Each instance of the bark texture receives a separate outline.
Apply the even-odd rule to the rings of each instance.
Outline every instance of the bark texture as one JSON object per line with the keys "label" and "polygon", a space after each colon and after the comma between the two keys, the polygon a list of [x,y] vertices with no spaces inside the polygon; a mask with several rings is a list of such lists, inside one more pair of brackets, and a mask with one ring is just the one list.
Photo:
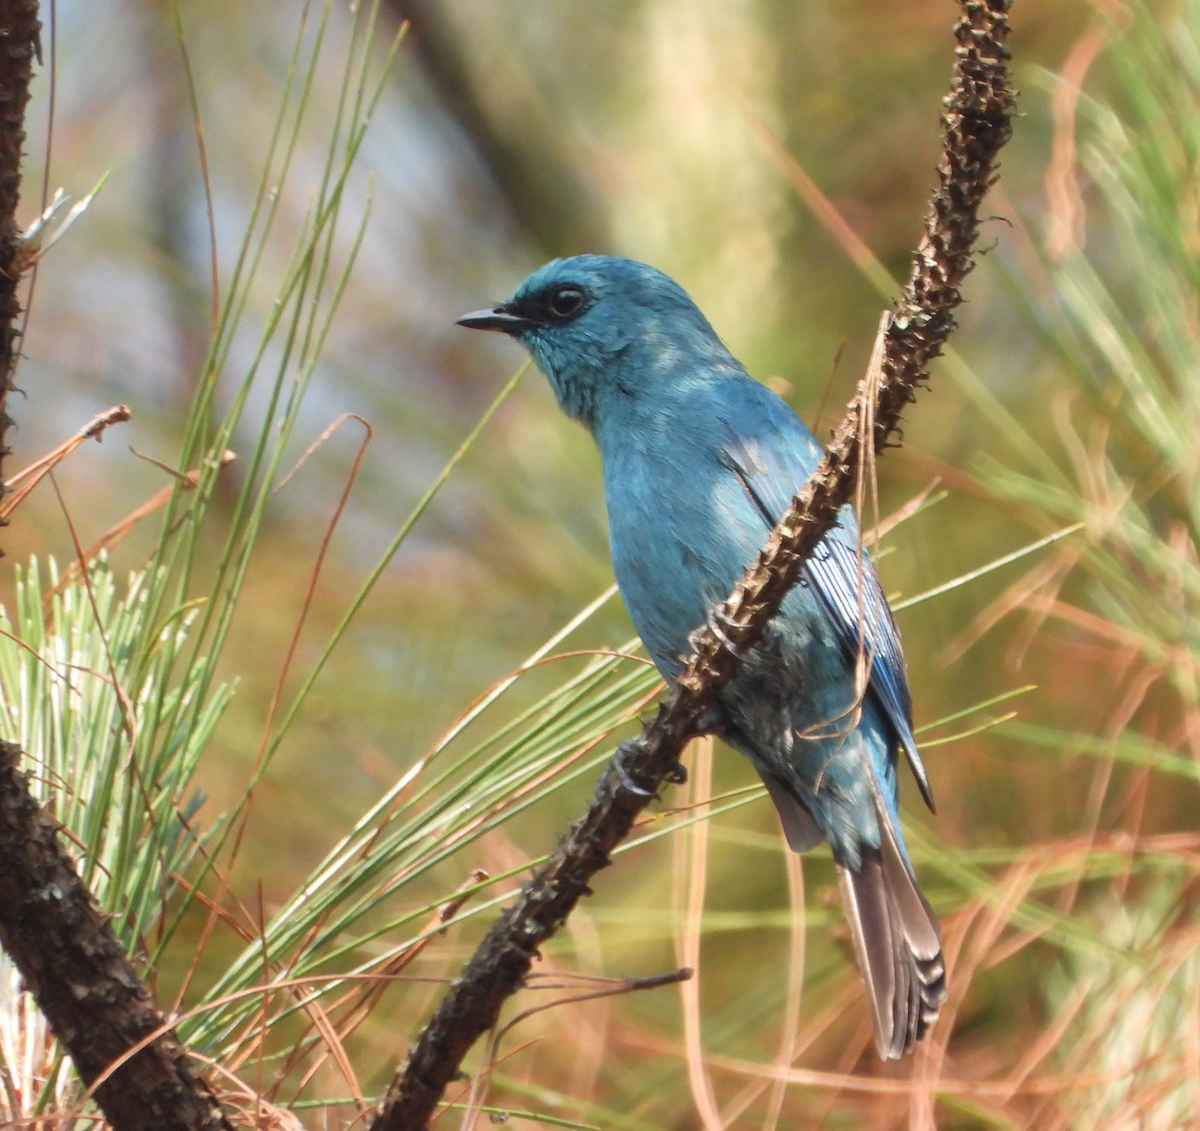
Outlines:
{"label": "bark texture", "polygon": [[[902,412],[953,328],[960,286],[971,267],[980,206],[996,174],[998,152],[1008,139],[1015,96],[1009,85],[1008,16],[1011,0],[959,0],[961,16],[955,28],[956,61],[943,113],[943,154],[926,224],[907,285],[882,339],[878,371],[866,375],[824,458],[723,607],[723,638],[706,628],[682,676],[638,739],[623,746],[625,773],[644,789],[655,790],[671,777],[682,750],[706,710],[737,669],[738,655],[755,643],[810,554],[850,498],[861,460],[895,444]],[[371,1131],[423,1131],[471,1045],[495,1024],[504,1001],[522,985],[540,946],[557,931],[617,845],[626,837],[647,800],[626,790],[611,765],[603,774],[588,812],[565,836],[556,852],[527,885],[516,903],[503,912],[438,1007],[389,1090]]]}
{"label": "bark texture", "polygon": [[0,742],[0,940],[87,1086],[154,1032],[164,1031],[119,1066],[95,1090],[96,1101],[115,1131],[231,1131],[210,1088],[190,1071],[183,1048],[85,885],[59,841],[58,827],[29,793],[25,775],[17,768],[22,751],[12,743]]}
{"label": "bark texture", "polygon": [[3,479],[2,458],[8,455],[7,432],[12,422],[7,413],[7,402],[19,349],[17,320],[21,312],[16,292],[20,276],[15,264],[20,228],[16,220],[25,137],[24,122],[34,58],[40,56],[40,25],[37,0],[0,0],[0,483]]}

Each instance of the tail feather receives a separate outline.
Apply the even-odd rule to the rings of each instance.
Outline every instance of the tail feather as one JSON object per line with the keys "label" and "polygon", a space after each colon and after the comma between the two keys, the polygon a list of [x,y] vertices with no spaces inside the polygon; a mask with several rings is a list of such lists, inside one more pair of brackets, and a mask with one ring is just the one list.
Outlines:
{"label": "tail feather", "polygon": [[886,817],[879,822],[882,832],[880,848],[863,848],[859,869],[838,863],[839,881],[856,955],[871,1004],[877,1048],[882,1059],[896,1059],[910,1051],[936,1019],[946,995],[945,969],[938,923],[901,854]]}

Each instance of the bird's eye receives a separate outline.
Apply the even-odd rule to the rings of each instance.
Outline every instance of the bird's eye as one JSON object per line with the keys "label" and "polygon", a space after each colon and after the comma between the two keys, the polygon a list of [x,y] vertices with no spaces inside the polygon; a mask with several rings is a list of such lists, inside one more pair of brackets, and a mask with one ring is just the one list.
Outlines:
{"label": "bird's eye", "polygon": [[554,290],[549,297],[549,307],[553,314],[561,318],[565,318],[576,313],[583,306],[586,296],[582,289],[576,286],[569,285],[560,287]]}

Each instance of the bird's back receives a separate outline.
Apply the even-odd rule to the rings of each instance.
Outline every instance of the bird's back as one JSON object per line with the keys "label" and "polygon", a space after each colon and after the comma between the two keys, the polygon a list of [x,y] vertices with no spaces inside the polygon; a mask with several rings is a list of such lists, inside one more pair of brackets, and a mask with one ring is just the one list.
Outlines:
{"label": "bird's back", "polygon": [[[725,598],[763,543],[770,527],[731,461],[731,453],[762,432],[787,430],[795,480],[783,486],[789,498],[816,464],[817,445],[801,421],[774,394],[744,374],[719,373],[714,378],[666,385],[606,416],[597,436],[603,458],[614,568],[625,604],[649,653],[668,679],[678,675],[690,649],[688,635],[703,623],[708,609]],[[892,808],[895,796],[894,741],[874,704],[858,712],[854,673],[810,584],[795,586],[760,644],[745,661],[741,673],[722,696],[723,736],[763,770],[780,778],[809,802],[822,832],[842,855],[856,861],[861,840],[878,845],[873,799],[862,774],[860,741],[846,742],[857,721]]]}
{"label": "bird's back", "polygon": [[[804,851],[827,839],[833,849],[858,960],[869,988],[880,1054],[891,1059],[909,1050],[936,1017],[945,991],[940,931],[913,875],[898,822],[896,763],[906,743],[921,781],[925,779],[912,743],[905,676],[891,620],[869,560],[862,554],[852,513],[847,512],[731,681],[719,697],[716,732],[753,762],[766,784],[793,850]],[[650,394],[626,399],[604,414],[596,432],[604,464],[614,567],[624,601],[648,651],[668,680],[678,675],[691,648],[688,638],[715,604],[724,599],[763,543],[771,525],[817,463],[819,447],[791,409],[747,375],[722,371],[655,386]],[[858,635],[858,654],[847,648],[845,588],[852,592],[849,615],[875,621]],[[842,612],[841,634],[830,608]],[[882,640],[882,655],[869,653]]]}

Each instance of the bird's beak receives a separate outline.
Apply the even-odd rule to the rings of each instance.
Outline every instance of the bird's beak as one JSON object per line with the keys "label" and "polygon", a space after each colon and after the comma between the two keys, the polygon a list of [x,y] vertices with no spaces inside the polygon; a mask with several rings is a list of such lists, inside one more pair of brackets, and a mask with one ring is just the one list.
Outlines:
{"label": "bird's beak", "polygon": [[517,335],[542,325],[534,320],[515,314],[501,305],[493,309],[477,311],[465,315],[456,320],[458,325],[473,329],[494,331]]}

